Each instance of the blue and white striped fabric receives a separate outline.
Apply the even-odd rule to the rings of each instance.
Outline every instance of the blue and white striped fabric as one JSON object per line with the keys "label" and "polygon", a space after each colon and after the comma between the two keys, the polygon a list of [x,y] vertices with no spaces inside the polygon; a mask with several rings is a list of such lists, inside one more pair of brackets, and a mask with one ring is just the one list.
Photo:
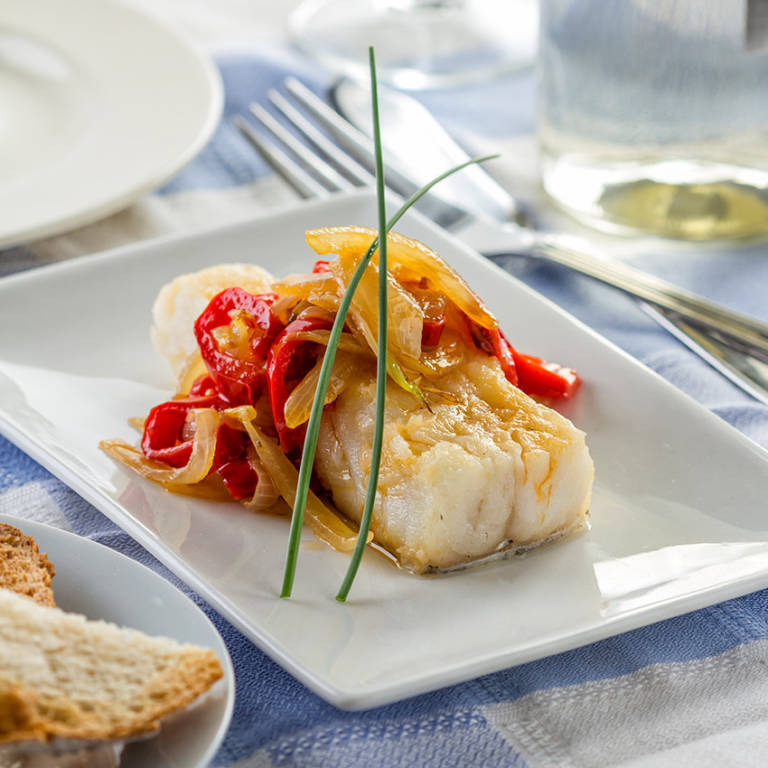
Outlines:
{"label": "blue and white striped fabric", "polygon": [[[351,766],[457,766],[764,766],[768,755],[768,591],[763,591],[561,654],[386,707],[359,713],[345,713],[320,700],[265,656],[195,595],[191,596],[213,620],[231,651],[237,679],[237,702],[231,729],[214,762],[215,766]],[[289,71],[309,74],[284,54],[266,58],[240,57],[220,61],[227,97],[225,118],[211,143],[197,159],[162,190],[123,213],[69,235],[0,253],[0,273],[7,274],[130,240],[225,219],[290,197],[230,125],[227,116],[242,111]],[[768,409],[750,400],[656,326],[629,299],[555,268],[511,258],[501,261],[519,277],[584,320],[759,443],[768,447]],[[70,529],[148,564],[189,594],[182,583],[111,522],[6,440],[0,438],[0,511]],[[720,247],[685,252],[673,258],[635,256],[635,262],[686,286],[768,320],[768,262],[762,245],[726,252]],[[490,145],[526,146],[532,126],[533,79],[525,73],[507,83],[478,90],[463,99],[463,120],[484,115],[485,136]],[[464,129],[445,94],[433,94],[429,105],[459,134]],[[514,157],[506,171],[514,174]]]}

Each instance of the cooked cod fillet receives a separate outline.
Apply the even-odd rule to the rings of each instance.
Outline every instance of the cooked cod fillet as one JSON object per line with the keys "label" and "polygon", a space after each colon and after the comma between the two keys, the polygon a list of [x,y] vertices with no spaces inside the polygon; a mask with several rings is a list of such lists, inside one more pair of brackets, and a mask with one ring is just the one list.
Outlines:
{"label": "cooked cod fillet", "polygon": [[[443,377],[438,386],[456,397],[456,402],[431,403],[432,413],[410,395],[392,385],[388,386],[386,421],[378,490],[371,527],[377,542],[396,555],[403,566],[416,572],[456,567],[505,548],[529,548],[570,529],[582,520],[589,506],[594,468],[582,433],[556,411],[538,403],[507,382],[496,358],[469,350],[465,365]],[[331,491],[336,506],[352,519],[360,520],[367,486],[375,411],[375,372],[373,368],[359,372],[323,418],[314,468],[322,484]]]}

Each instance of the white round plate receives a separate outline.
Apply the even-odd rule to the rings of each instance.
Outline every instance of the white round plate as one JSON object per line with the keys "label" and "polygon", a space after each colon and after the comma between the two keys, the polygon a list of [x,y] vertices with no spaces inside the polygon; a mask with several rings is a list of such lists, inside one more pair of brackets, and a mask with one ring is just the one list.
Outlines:
{"label": "white round plate", "polygon": [[215,127],[222,109],[222,88],[214,64],[176,33],[155,19],[112,0],[67,0],[65,9],[58,0],[4,0],[0,5],[0,202],[0,247],[15,244],[66,231],[117,211],[170,178],[202,148]]}
{"label": "white round plate", "polygon": [[209,764],[225,735],[232,715],[235,690],[233,669],[227,649],[214,626],[192,601],[163,578],[139,563],[104,546],[53,527],[1,514],[0,521],[12,525],[33,538],[41,551],[47,554],[56,571],[52,586],[56,603],[62,610],[83,614],[91,619],[103,619],[153,635],[160,635],[214,649],[225,673],[200,705],[171,719],[154,738],[128,745],[122,755],[121,768],[203,768]]}

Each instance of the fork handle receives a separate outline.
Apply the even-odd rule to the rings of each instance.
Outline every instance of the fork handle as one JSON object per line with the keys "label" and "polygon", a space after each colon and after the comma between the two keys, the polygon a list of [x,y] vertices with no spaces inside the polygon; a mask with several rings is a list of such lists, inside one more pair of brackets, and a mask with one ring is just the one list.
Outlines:
{"label": "fork handle", "polygon": [[565,235],[546,233],[535,233],[532,239],[532,249],[534,254],[583,273],[657,306],[670,310],[702,327],[709,328],[762,353],[761,357],[768,355],[768,325],[748,316],[738,313],[698,295],[675,286],[659,278],[619,262],[608,262],[589,253],[582,241]]}

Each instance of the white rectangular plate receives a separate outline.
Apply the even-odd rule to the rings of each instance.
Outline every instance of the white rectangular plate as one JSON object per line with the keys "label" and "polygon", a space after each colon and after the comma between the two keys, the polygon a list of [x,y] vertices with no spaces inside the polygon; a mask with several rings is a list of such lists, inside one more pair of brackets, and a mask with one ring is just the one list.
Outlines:
{"label": "white rectangular plate", "polygon": [[417,216],[406,217],[399,229],[428,243],[452,263],[487,302],[518,349],[578,368],[586,383],[565,413],[586,431],[597,474],[589,530],[525,555],[443,577],[416,577],[400,572],[379,556],[368,552],[347,604],[333,600],[347,565],[347,556],[311,544],[302,548],[293,600],[278,600],[288,530],[286,520],[254,515],[236,504],[217,504],[175,496],[115,465],[96,446],[102,438],[137,439],[127,421],[172,394],[171,372],[149,344],[150,308],[160,286],[176,275],[222,262],[256,261],[277,274],[307,270],[314,258],[304,242],[304,230],[322,225],[376,224],[373,200],[368,193],[334,198],[261,219],[190,237],[149,242],[0,280],[0,425],[1,431],[101,510],[184,579],[276,661],[325,699],[345,709],[372,707],[574,647],[768,585],[768,453],[532,291]]}

